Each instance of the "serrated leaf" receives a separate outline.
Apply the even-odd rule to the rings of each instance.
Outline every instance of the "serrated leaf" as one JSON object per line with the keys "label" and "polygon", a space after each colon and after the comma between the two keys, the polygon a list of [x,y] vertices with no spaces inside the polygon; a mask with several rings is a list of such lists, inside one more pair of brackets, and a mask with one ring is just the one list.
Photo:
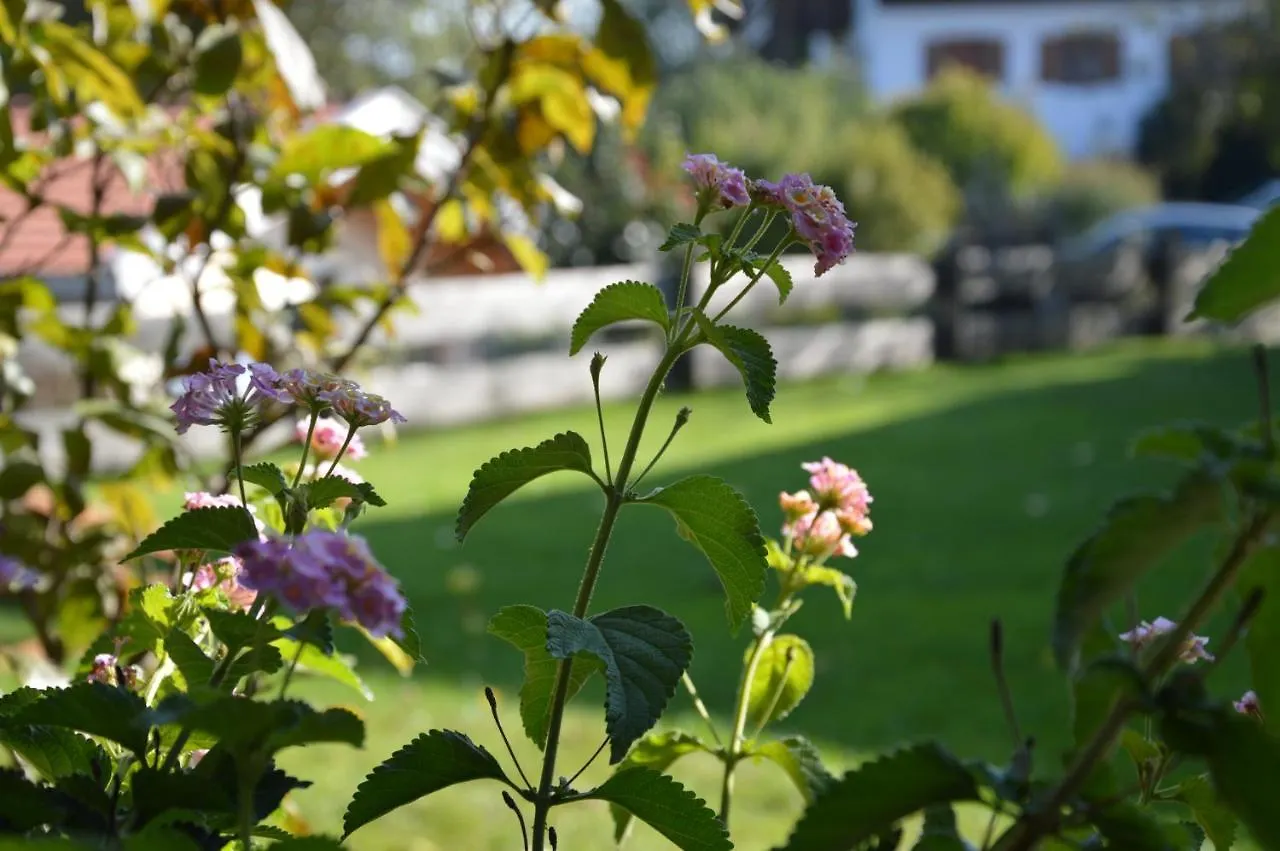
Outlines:
{"label": "serrated leaf", "polygon": [[973,851],[973,847],[966,843],[959,834],[956,817],[953,809],[948,803],[926,807],[921,835],[912,851]]}
{"label": "serrated leaf", "polygon": [[754,273],[762,268],[764,273],[774,283],[779,293],[779,305],[784,304],[794,287],[793,279],[789,271],[776,258],[769,262],[767,257],[763,258],[757,256],[744,261],[743,270],[754,277]]}
{"label": "serrated leaf", "polygon": [[312,644],[286,639],[275,643],[282,657],[291,661],[296,658],[299,671],[309,672],[347,686],[356,691],[366,700],[373,700],[373,694],[365,684],[348,660],[337,654],[326,654]]}
{"label": "serrated leaf", "polygon": [[232,612],[215,609],[205,609],[204,613],[210,624],[211,632],[227,647],[227,652],[232,653],[257,643],[269,643],[277,640],[283,636],[276,627],[265,620],[259,620],[244,612]]}
{"label": "serrated leaf", "polygon": [[311,509],[319,509],[328,507],[338,500],[343,498],[363,501],[376,507],[386,507],[386,501],[377,494],[372,485],[365,483],[354,483],[338,475],[329,475],[300,486],[298,492],[305,495],[306,505]]}
{"label": "serrated leaf", "polygon": [[92,775],[94,762],[100,755],[105,756],[99,747],[91,741],[68,729],[31,724],[10,724],[0,719],[0,743],[21,757],[45,780],[54,780],[74,774]]}
{"label": "serrated leaf", "polygon": [[584,439],[575,432],[565,432],[535,446],[507,451],[485,463],[474,473],[466,496],[458,514],[456,530],[457,538],[462,541],[470,530],[486,513],[519,488],[547,474],[564,470],[577,471],[593,477],[589,447]]}
{"label": "serrated leaf", "polygon": [[584,797],[591,799],[604,800],[623,808],[655,829],[683,851],[728,851],[733,848],[725,827],[701,799],[668,776],[647,768],[631,768],[614,774],[602,785]]}
{"label": "serrated leaf", "polygon": [[[618,768],[619,773],[640,766],[663,774],[679,757],[700,751],[711,753],[712,749],[696,736],[678,731],[647,734],[637,741]],[[617,804],[610,804],[610,810],[615,826],[615,841],[620,844],[624,841],[634,818],[630,812]]]}
{"label": "serrated leaf", "polygon": [[250,701],[242,697],[227,696],[189,710],[181,715],[181,722],[191,729],[209,733],[217,737],[221,746],[229,751],[269,756],[285,748],[322,743],[342,743],[357,747],[363,746],[364,725],[352,712],[334,707],[319,712],[301,701],[279,700],[271,702]]}
{"label": "serrated leaf", "polygon": [[1280,208],[1273,207],[1256,222],[1246,240],[1233,250],[1201,286],[1189,319],[1200,318],[1231,322],[1240,320],[1256,309],[1263,306],[1280,295]]}
{"label": "serrated leaf", "polygon": [[679,247],[698,242],[702,236],[700,229],[695,225],[687,223],[676,223],[671,228],[666,239],[659,247],[660,251],[667,252]]}
{"label": "serrated leaf", "polygon": [[822,793],[806,811],[782,851],[844,851],[885,832],[901,820],[931,806],[978,799],[979,792],[973,776],[959,761],[936,745],[923,744],[885,756],[847,773]]}
{"label": "serrated leaf", "polygon": [[714,325],[698,312],[699,324],[709,344],[716,348],[738,371],[744,380],[747,398],[752,411],[766,423],[771,423],[769,407],[776,393],[776,376],[777,364],[768,341],[756,331],[729,325]]}
{"label": "serrated leaf", "polygon": [[141,753],[146,747],[147,726],[145,720],[146,706],[142,699],[133,693],[99,683],[82,682],[65,688],[44,690],[42,700],[29,704],[7,718],[14,723],[71,729],[120,744],[136,753]]}
{"label": "serrated leaf", "polygon": [[805,737],[793,736],[751,747],[747,753],[752,756],[769,759],[784,770],[808,805],[837,781],[836,777],[830,773],[823,763],[817,750]]}
{"label": "serrated leaf", "polygon": [[596,332],[609,325],[630,320],[651,321],[667,331],[670,327],[668,309],[662,292],[651,284],[632,281],[625,281],[605,286],[576,319],[571,334],[570,355],[577,354]]}
{"label": "serrated leaf", "polygon": [[815,566],[809,565],[797,569],[800,577],[806,586],[817,585],[827,586],[833,589],[839,601],[846,621],[851,618],[851,608],[857,592],[856,582],[848,575],[834,568],[823,566]]}
{"label": "serrated leaf", "polygon": [[182,630],[172,629],[165,638],[165,649],[187,686],[188,693],[194,687],[209,684],[214,672],[215,664],[195,642]]}
{"label": "serrated leaf", "polygon": [[[488,633],[506,641],[525,655],[525,676],[520,692],[520,712],[526,735],[541,749],[546,746],[551,703],[560,662],[547,651],[548,622],[547,614],[539,608],[529,605],[507,606],[497,612],[488,624]],[[573,659],[566,699],[572,699],[589,677],[600,669],[600,665],[588,657],[580,656]]]}
{"label": "serrated leaf", "polygon": [[1221,483],[1210,475],[1196,470],[1183,478],[1172,493],[1165,495],[1144,495],[1123,500],[1114,505],[1098,530],[1079,547],[1068,561],[1058,594],[1053,633],[1053,647],[1059,663],[1065,667],[1074,666],[1081,638],[1109,606],[1121,599],[1145,572],[1194,533],[1223,516],[1223,495]]}
{"label": "serrated leaf", "polygon": [[[60,822],[67,805],[65,799],[53,787],[31,783],[20,770],[0,767],[0,837],[7,833],[24,833],[45,824],[56,824]],[[27,848],[31,839],[24,839],[14,848]]]}
{"label": "serrated leaf", "polygon": [[1274,735],[1280,735],[1280,655],[1275,649],[1280,646],[1280,547],[1269,546],[1256,549],[1247,559],[1241,569],[1237,585],[1238,594],[1243,601],[1255,593],[1262,593],[1261,603],[1249,625],[1244,638],[1250,667],[1250,682],[1262,708],[1265,727]]}
{"label": "serrated leaf", "polygon": [[1163,821],[1149,810],[1145,810],[1127,802],[1121,802],[1097,808],[1091,814],[1091,820],[1106,843],[1105,847],[1130,851],[1185,851],[1193,846],[1186,826],[1180,823]]}
{"label": "serrated leaf", "polygon": [[745,622],[763,591],[767,567],[765,547],[757,516],[742,496],[724,481],[711,476],[694,475],[655,491],[642,499],[640,503],[661,506],[674,516],[681,535],[703,553],[719,577],[726,594],[726,609],[731,625],[735,630]]}
{"label": "serrated leaf", "polygon": [[610,738],[610,761],[615,764],[623,759],[632,743],[650,729],[662,715],[692,657],[692,639],[679,620],[650,606],[631,606],[608,611],[585,620],[554,610],[548,614],[547,651],[555,659],[569,659],[580,653],[588,654],[603,662],[606,679],[606,730]]}
{"label": "serrated leaf", "polygon": [[814,654],[808,642],[796,635],[782,634],[776,636],[761,653],[752,682],[748,698],[748,723],[754,730],[786,717],[803,699],[812,685],[814,677]]}
{"label": "serrated leaf", "polygon": [[244,482],[262,487],[273,496],[287,489],[289,483],[286,479],[283,472],[276,464],[266,462],[242,467],[240,472]]}
{"label": "serrated leaf", "polygon": [[245,508],[237,506],[193,509],[186,511],[170,520],[140,543],[138,547],[126,556],[123,561],[158,552],[187,549],[230,554],[239,543],[257,539],[259,534],[252,516]]}
{"label": "serrated leaf", "polygon": [[344,817],[344,839],[362,826],[400,807],[453,785],[480,779],[493,779],[515,788],[493,756],[484,748],[473,743],[466,735],[452,731],[434,730],[420,735],[373,770],[358,787]]}
{"label": "serrated leaf", "polygon": [[1208,778],[1204,776],[1194,776],[1183,780],[1176,790],[1176,797],[1190,808],[1196,820],[1214,846],[1214,851],[1229,851],[1235,842],[1237,819],[1217,796]]}

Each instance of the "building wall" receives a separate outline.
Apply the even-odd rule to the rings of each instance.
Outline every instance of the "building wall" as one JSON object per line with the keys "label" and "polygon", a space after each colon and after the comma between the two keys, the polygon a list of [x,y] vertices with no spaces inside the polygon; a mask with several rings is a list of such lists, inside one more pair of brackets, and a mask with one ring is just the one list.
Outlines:
{"label": "building wall", "polygon": [[[1074,158],[1131,151],[1142,115],[1165,93],[1169,76],[1169,40],[1208,21],[1234,18],[1249,6],[1249,0],[1037,0],[990,2],[926,2],[884,5],[881,0],[854,0],[857,12],[853,46],[862,60],[866,84],[874,97],[885,102],[919,91],[928,81],[926,57],[929,44],[940,39],[995,38],[1004,43],[1004,76],[999,85],[1005,95],[1028,106],[1053,133],[1068,155]],[[1041,46],[1045,40],[1074,32],[1114,31],[1120,42],[1120,78],[1111,82],[1083,86],[1041,81]]]}

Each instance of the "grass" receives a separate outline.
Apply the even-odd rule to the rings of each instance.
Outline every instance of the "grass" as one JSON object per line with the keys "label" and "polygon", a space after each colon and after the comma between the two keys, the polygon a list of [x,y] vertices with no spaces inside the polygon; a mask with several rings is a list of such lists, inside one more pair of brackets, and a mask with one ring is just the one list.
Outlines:
{"label": "grass", "polygon": [[[1253,386],[1246,356],[1201,342],[1134,344],[1090,355],[1022,358],[987,367],[941,367],[906,375],[835,379],[781,388],[770,427],[752,418],[740,393],[720,392],[660,399],[647,447],[655,450],[680,405],[690,404],[694,416],[649,480],[655,486],[696,470],[721,475],[746,494],[769,529],[777,524],[776,492],[803,485],[799,462],[827,454],[857,467],[873,489],[875,530],[848,568],[860,585],[851,623],[843,621],[835,597],[815,592],[792,626],[812,644],[818,657],[817,684],[784,726],[818,740],[836,766],[912,739],[937,738],[965,757],[1007,760],[1011,746],[988,669],[987,632],[991,617],[1004,619],[1008,668],[1022,726],[1036,735],[1042,765],[1054,764],[1066,745],[1067,693],[1047,650],[1047,628],[1061,563],[1117,496],[1168,482],[1171,471],[1153,463],[1126,460],[1127,443],[1141,429],[1184,418],[1232,424],[1254,413]],[[335,686],[306,681],[303,691],[326,701],[356,705],[369,721],[368,747],[358,753],[329,747],[290,757],[291,766],[317,785],[296,797],[303,816],[317,829],[334,830],[343,806],[365,771],[419,732],[434,727],[460,728],[496,752],[502,750],[480,691],[486,683],[498,689],[508,730],[516,736],[520,659],[483,629],[487,618],[501,606],[519,602],[569,608],[602,501],[580,478],[553,475],[527,488],[483,520],[463,547],[453,542],[453,517],[473,467],[495,454],[573,428],[598,444],[593,411],[581,410],[406,437],[393,447],[377,448],[360,470],[392,504],[362,520],[360,530],[403,583],[416,612],[430,664],[412,681],[388,676],[373,658],[364,665],[377,699],[369,704]],[[659,604],[682,619],[697,640],[692,675],[713,711],[724,718],[732,699],[745,638],[730,635],[715,577],[658,511],[624,511],[594,604],[595,610],[639,601]],[[354,835],[355,849],[509,849],[514,847],[514,820],[492,787],[472,783],[403,809]],[[783,778],[764,767],[748,767],[735,808],[736,847],[750,851],[773,847],[784,838],[801,802]],[[1200,581],[1213,541],[1200,540],[1163,567],[1140,594],[1143,616],[1170,615]],[[571,774],[602,739],[601,693],[587,690],[567,721],[561,772]],[[600,848],[609,820],[604,808],[586,804],[554,815],[563,848]],[[709,798],[719,789],[713,764],[691,759],[674,773]],[[628,405],[607,408],[608,433],[619,446],[631,415]],[[1236,658],[1213,681],[1225,694],[1240,691],[1244,677]],[[662,840],[641,830],[629,848],[669,848]],[[694,727],[684,695],[676,695],[674,722]],[[535,750],[517,743],[527,772],[536,770]],[[607,767],[596,764],[585,778],[607,777]]]}

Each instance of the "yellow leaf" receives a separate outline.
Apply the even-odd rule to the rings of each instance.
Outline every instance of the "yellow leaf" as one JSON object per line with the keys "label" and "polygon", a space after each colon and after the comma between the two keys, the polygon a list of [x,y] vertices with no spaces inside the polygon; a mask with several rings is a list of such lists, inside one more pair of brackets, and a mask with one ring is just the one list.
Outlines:
{"label": "yellow leaf", "polygon": [[109,58],[98,50],[74,28],[58,21],[46,20],[32,27],[32,40],[43,48],[50,62],[43,64],[47,75],[51,66],[56,68],[84,102],[100,101],[124,117],[131,117],[141,114],[145,108],[130,77]]}
{"label": "yellow leaf", "polygon": [[383,199],[374,203],[373,208],[376,220],[379,253],[389,276],[399,277],[409,259],[412,249],[411,239],[405,224],[388,199]]}
{"label": "yellow leaf", "polygon": [[521,151],[528,155],[534,154],[548,146],[557,137],[557,131],[545,118],[540,109],[533,108],[522,111],[518,120],[516,130],[516,135]]}
{"label": "yellow leaf", "polygon": [[545,276],[549,266],[549,259],[537,246],[533,240],[523,234],[509,233],[503,233],[503,239],[504,243],[518,264],[532,277],[537,281],[541,281]]}
{"label": "yellow leaf", "polygon": [[643,24],[634,18],[618,0],[603,0],[604,12],[595,40],[595,47],[586,54],[583,63],[584,71],[599,88],[617,97],[623,106],[622,118],[624,129],[633,134],[643,122],[657,78],[656,65]]}
{"label": "yellow leaf", "polygon": [[[525,105],[535,101],[540,104],[541,120],[561,134],[580,152],[585,153],[591,149],[595,133],[595,118],[581,77],[576,73],[545,63],[527,62],[518,67],[509,85],[509,98],[514,105]],[[533,120],[525,130],[527,110],[518,131],[521,148],[526,154],[534,153],[550,142],[551,136]]]}
{"label": "yellow leaf", "polygon": [[579,36],[566,33],[554,33],[535,37],[517,46],[515,60],[516,65],[526,62],[554,65],[561,68],[570,69],[578,67],[579,61],[586,48],[583,39]]}
{"label": "yellow leaf", "polygon": [[149,499],[140,489],[133,484],[125,482],[111,482],[100,485],[101,497],[111,511],[116,522],[129,537],[139,541],[156,529],[159,525]]}
{"label": "yellow leaf", "polygon": [[451,199],[444,203],[435,217],[434,226],[436,238],[442,243],[451,244],[459,244],[464,242],[469,235],[463,203],[457,199]]}

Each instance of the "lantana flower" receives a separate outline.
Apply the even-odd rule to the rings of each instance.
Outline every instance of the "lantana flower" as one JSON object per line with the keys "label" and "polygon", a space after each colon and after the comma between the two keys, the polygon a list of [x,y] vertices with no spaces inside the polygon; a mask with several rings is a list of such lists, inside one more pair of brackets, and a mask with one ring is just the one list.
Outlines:
{"label": "lantana flower", "polygon": [[270,401],[288,401],[281,384],[281,378],[268,364],[254,363],[247,366],[234,363],[224,363],[214,360],[207,371],[189,376],[185,381],[183,393],[171,406],[177,420],[176,430],[180,434],[184,433],[193,425],[215,425],[227,432],[241,430],[254,422],[262,406]]}
{"label": "lantana flower", "polygon": [[810,474],[808,490],[779,494],[779,503],[784,516],[783,534],[789,537],[798,552],[819,559],[836,555],[851,558],[858,554],[851,537],[866,535],[873,529],[868,510],[872,499],[865,483],[856,471],[825,456],[821,461],[803,463],[802,468]]}
{"label": "lantana flower", "polygon": [[848,534],[844,532],[834,513],[829,511],[822,511],[809,514],[792,524],[790,529],[796,548],[802,553],[818,558],[825,556],[836,555],[851,558],[857,556],[857,550],[853,545]]}
{"label": "lantana flower", "polygon": [[725,209],[746,206],[751,203],[748,181],[743,171],[719,160],[714,154],[688,154],[683,165],[684,170],[690,175],[698,192],[700,208],[704,210],[712,204]]}
{"label": "lantana flower", "polygon": [[[314,428],[310,428],[310,420],[298,421],[295,431],[298,441],[306,441],[309,429],[311,433],[310,449],[321,459],[332,459],[337,456],[348,436],[349,429],[330,417],[322,417],[316,420]],[[344,460],[359,461],[366,457],[367,450],[359,434],[352,436],[343,454]]]}
{"label": "lantana flower", "polygon": [[[1141,651],[1163,636],[1172,633],[1177,627],[1177,623],[1163,617],[1157,617],[1153,622],[1142,621],[1133,629],[1119,635],[1119,639],[1129,644],[1137,651]],[[1199,661],[1213,661],[1214,657],[1206,649],[1209,638],[1192,634],[1187,636],[1180,648],[1179,659],[1188,664],[1194,664]]]}
{"label": "lantana flower", "polygon": [[1232,702],[1236,711],[1242,714],[1257,718],[1262,718],[1262,712],[1259,700],[1256,694],[1252,689],[1244,693],[1239,700]]}
{"label": "lantana flower", "polygon": [[239,584],[238,578],[242,570],[242,563],[234,557],[226,557],[215,562],[202,564],[192,573],[183,578],[188,588],[195,591],[203,591],[215,588],[226,596],[233,610],[249,610],[257,595],[255,591],[245,588]]}
{"label": "lantana flower", "polygon": [[18,560],[8,556],[0,555],[0,592],[25,590],[33,587],[38,583],[40,578],[39,574],[27,567]]}
{"label": "lantana flower", "polygon": [[[97,682],[107,685],[120,686],[131,689],[136,687],[138,678],[141,672],[137,666],[121,666],[117,656],[109,653],[95,655],[89,674],[86,678],[88,682]],[[119,678],[123,674],[123,683]]]}
{"label": "lantana flower", "polygon": [[358,623],[374,636],[401,635],[400,623],[406,604],[397,583],[375,559],[363,538],[321,530],[314,530],[299,536],[292,542],[278,538],[242,543],[235,552],[244,566],[238,580],[244,587],[270,595],[299,615],[317,609],[332,609],[344,620]]}
{"label": "lantana flower", "polygon": [[798,238],[804,241],[816,258],[815,273],[820,276],[845,260],[854,251],[854,231],[856,226],[848,217],[844,207],[830,187],[814,183],[809,174],[786,174],[778,183],[760,180],[752,186],[754,198],[763,203],[782,207],[789,215],[794,232]]}

